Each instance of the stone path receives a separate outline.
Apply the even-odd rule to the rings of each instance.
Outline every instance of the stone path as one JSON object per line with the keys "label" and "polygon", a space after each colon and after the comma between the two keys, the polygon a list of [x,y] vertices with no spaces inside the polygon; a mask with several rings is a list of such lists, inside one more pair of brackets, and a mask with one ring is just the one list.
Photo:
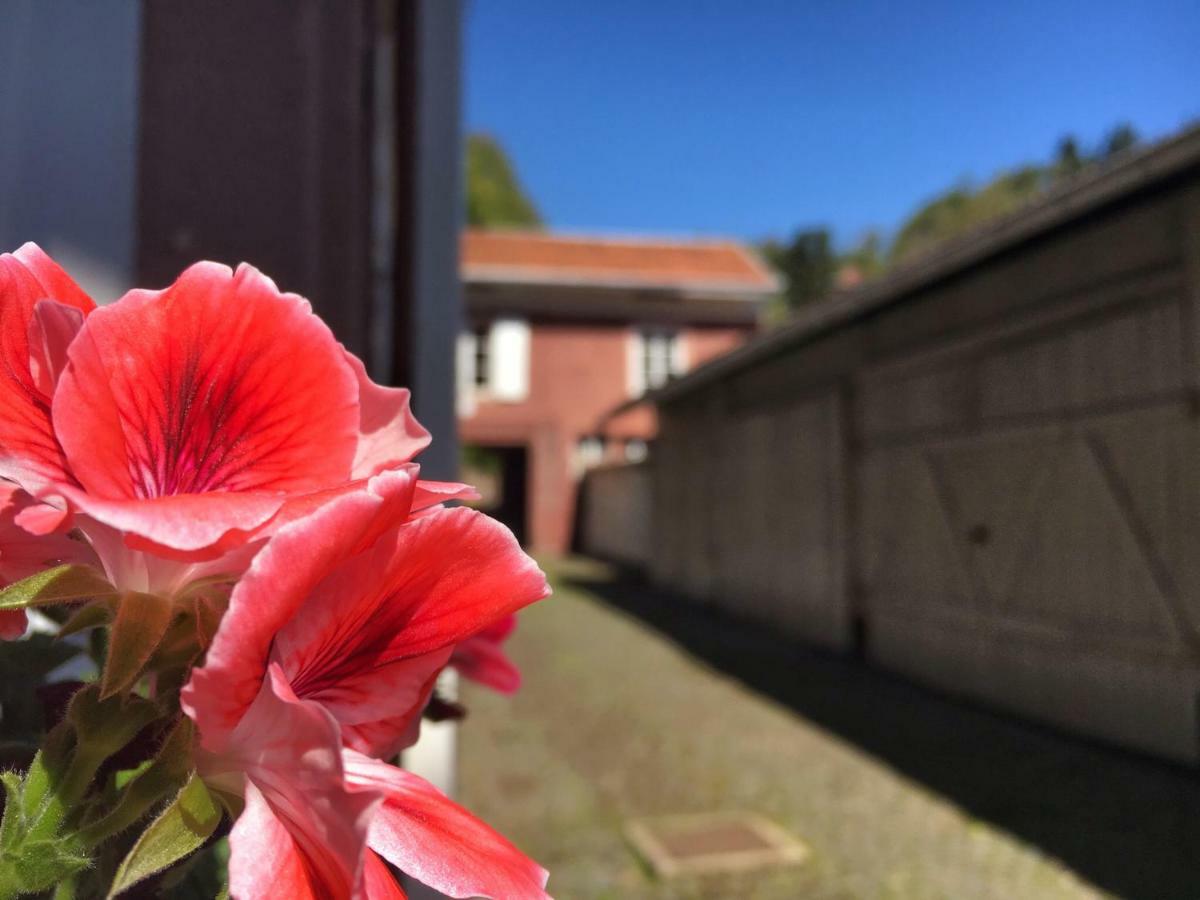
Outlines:
{"label": "stone path", "polygon": [[[472,687],[463,692],[471,713],[461,730],[460,799],[552,870],[551,891],[559,900],[640,900],[644,898],[964,898],[1078,898],[1107,896],[1096,884],[1130,897],[1196,896],[1200,885],[1200,799],[1194,774],[1064,738],[931,695],[854,663],[813,654],[755,629],[615,579],[604,566],[577,560],[553,568],[557,596],[525,614],[511,650],[527,676],[522,692],[510,700]],[[620,829],[627,817],[723,810],[753,810],[783,825],[811,846],[812,856],[803,866],[742,876],[673,882],[656,881],[625,844]]]}

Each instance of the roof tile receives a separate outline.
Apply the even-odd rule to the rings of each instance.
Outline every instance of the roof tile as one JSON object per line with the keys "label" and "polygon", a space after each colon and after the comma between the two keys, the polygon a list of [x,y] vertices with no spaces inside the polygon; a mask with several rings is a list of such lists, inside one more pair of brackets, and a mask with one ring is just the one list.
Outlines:
{"label": "roof tile", "polygon": [[678,240],[563,236],[533,232],[466,230],[461,241],[463,275],[468,281],[483,282],[489,281],[702,288],[766,292],[776,289],[776,278],[754,254],[741,244],[726,240]]}

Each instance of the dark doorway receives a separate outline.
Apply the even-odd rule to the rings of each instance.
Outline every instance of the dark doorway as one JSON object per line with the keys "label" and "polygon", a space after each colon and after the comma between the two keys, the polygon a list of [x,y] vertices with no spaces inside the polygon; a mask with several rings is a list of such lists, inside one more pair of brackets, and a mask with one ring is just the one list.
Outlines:
{"label": "dark doorway", "polygon": [[493,446],[467,445],[463,447],[462,462],[463,480],[479,489],[482,498],[472,505],[506,525],[522,545],[526,544],[528,532],[528,452],[526,446]]}

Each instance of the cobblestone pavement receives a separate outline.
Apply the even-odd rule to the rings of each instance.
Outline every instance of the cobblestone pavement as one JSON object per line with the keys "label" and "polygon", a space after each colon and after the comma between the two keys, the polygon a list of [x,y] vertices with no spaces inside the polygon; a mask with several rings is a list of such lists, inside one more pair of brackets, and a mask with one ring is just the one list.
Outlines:
{"label": "cobblestone pavement", "polygon": [[[551,870],[551,892],[560,900],[640,900],[644,898],[965,898],[1200,897],[1200,794],[1195,773],[1079,742],[945,699],[855,663],[804,651],[770,634],[619,580],[599,564],[573,559],[551,569],[557,596],[524,614],[511,651],[527,675],[523,691],[509,700],[470,686],[463,691],[471,714],[461,728],[460,799]],[[789,829],[813,849],[805,865],[731,878],[666,882],[654,879],[621,838],[627,817],[725,810],[756,811]]]}

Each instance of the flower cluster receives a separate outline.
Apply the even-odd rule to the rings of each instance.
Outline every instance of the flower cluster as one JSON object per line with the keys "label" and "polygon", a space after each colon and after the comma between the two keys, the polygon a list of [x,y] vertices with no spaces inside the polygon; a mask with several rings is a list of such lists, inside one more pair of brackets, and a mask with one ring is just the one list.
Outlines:
{"label": "flower cluster", "polygon": [[4,773],[6,800],[0,835],[0,898],[58,888],[61,896],[84,896],[97,877],[114,894],[173,868],[228,830],[228,891],[233,897],[402,898],[392,866],[452,897],[543,898],[546,873],[499,835],[420,778],[387,762],[412,743],[440,672],[448,665],[499,690],[513,691],[520,677],[500,648],[517,610],[548,595],[545,578],[504,527],[471,509],[444,504],[475,495],[466,485],[420,480],[413,458],[431,439],[411,414],[408,391],[374,384],[301,297],[281,292],[257,269],[198,262],[165,291],[134,291],[100,308],[34,244],[0,257],[0,585],[0,638],[24,634],[28,607],[58,619],[62,634],[88,633],[101,670],[96,682],[79,686],[24,774]]}

